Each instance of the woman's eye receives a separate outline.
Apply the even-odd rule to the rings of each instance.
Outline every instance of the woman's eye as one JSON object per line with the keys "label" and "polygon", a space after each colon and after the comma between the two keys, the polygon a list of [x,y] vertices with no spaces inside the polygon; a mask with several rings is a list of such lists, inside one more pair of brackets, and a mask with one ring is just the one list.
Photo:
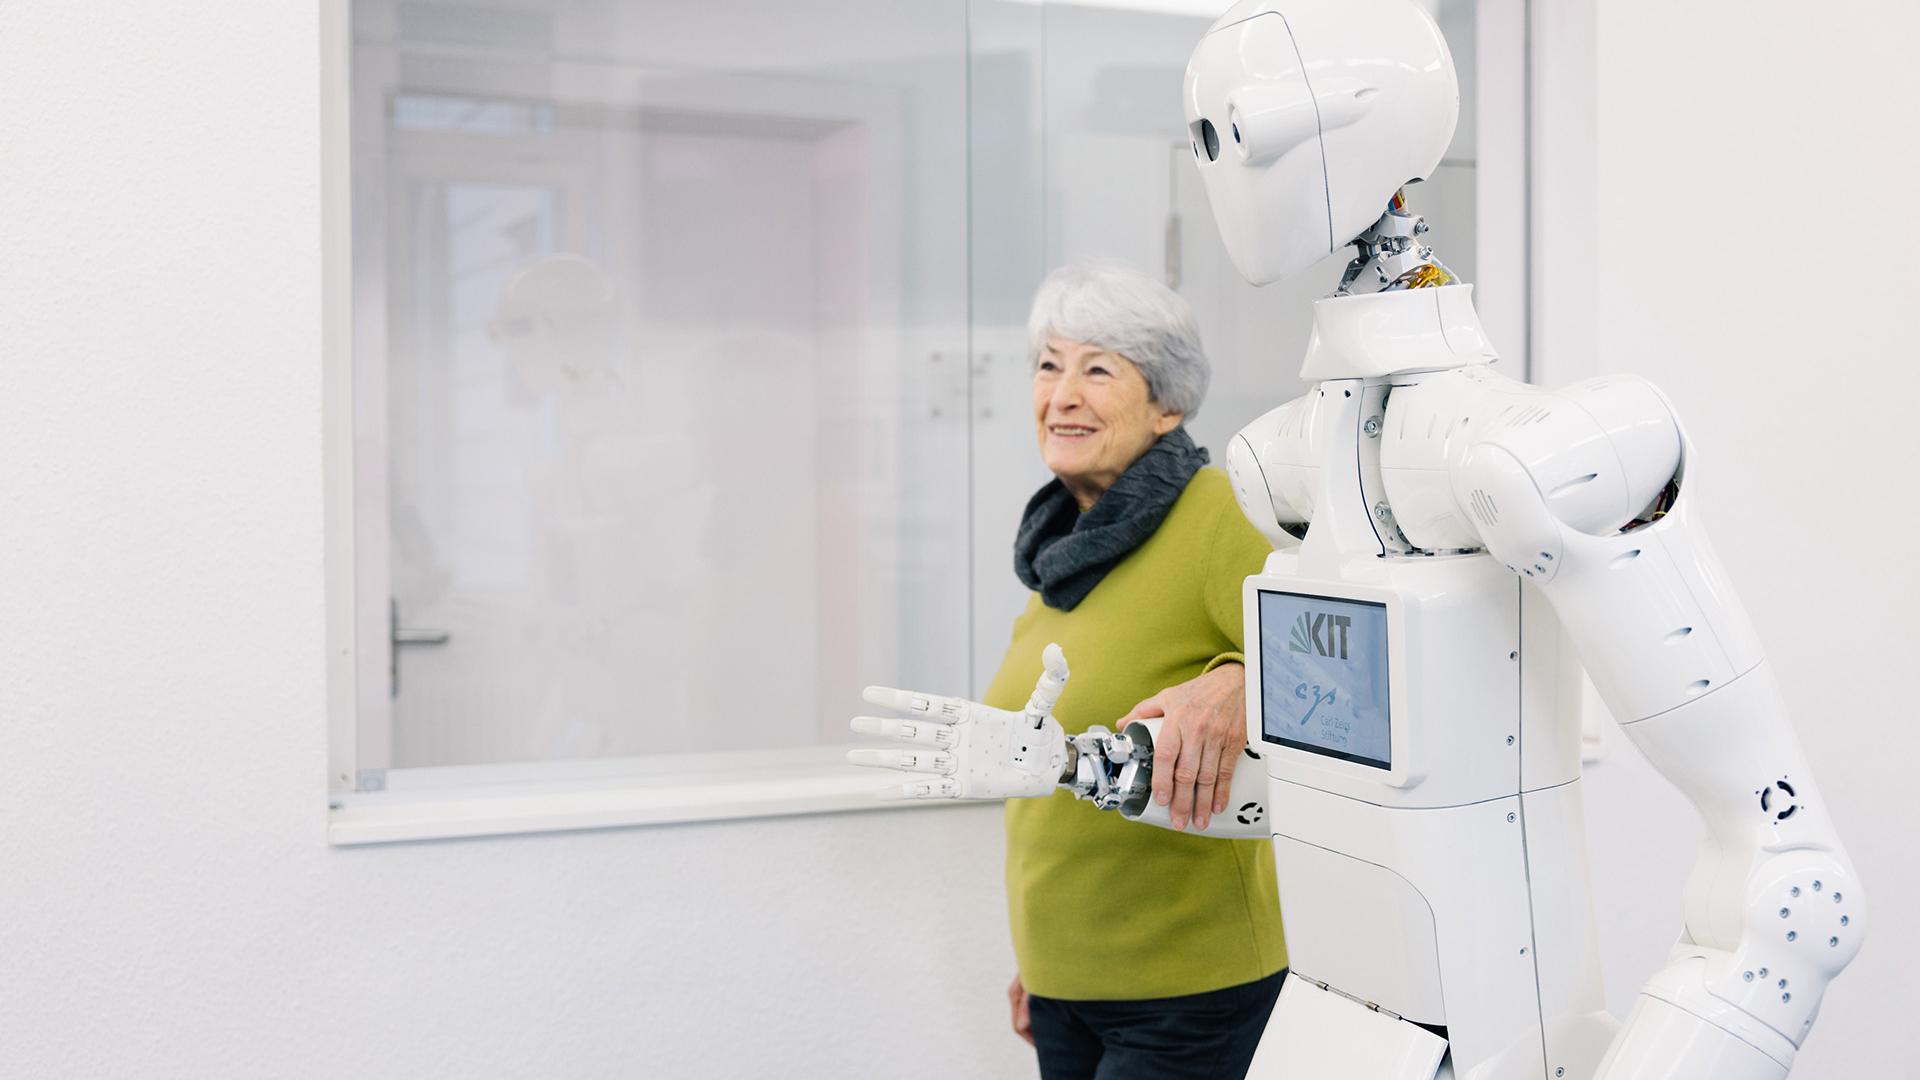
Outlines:
{"label": "woman's eye", "polygon": [[1106,367],[1095,365],[1088,368],[1089,375],[1110,375],[1110,372]]}
{"label": "woman's eye", "polygon": [[1058,370],[1057,365],[1052,360],[1042,360],[1039,365],[1039,370],[1045,372],[1053,372]]}

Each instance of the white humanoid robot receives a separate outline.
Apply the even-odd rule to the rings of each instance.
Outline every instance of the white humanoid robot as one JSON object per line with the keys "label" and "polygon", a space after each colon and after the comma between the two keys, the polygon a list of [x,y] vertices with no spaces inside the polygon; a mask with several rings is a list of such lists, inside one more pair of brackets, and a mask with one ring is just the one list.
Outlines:
{"label": "white humanoid robot", "polygon": [[[1248,1076],[1326,1079],[1775,1080],[1787,1074],[1830,982],[1859,951],[1868,912],[1753,631],[1691,509],[1699,474],[1690,443],[1663,395],[1638,377],[1603,377],[1551,392],[1501,377],[1465,286],[1435,261],[1397,192],[1438,165],[1458,114],[1452,58],[1430,16],[1406,0],[1244,0],[1216,22],[1192,54],[1184,95],[1197,161],[1226,249],[1247,279],[1263,285],[1352,244],[1360,248],[1338,292],[1318,302],[1303,374],[1315,388],[1253,422],[1232,441],[1229,467],[1242,510],[1277,548],[1245,588],[1249,752],[1263,767],[1235,771],[1231,813],[1215,816],[1208,834],[1273,837],[1292,966]],[[1701,811],[1707,836],[1685,890],[1685,933],[1622,1025],[1605,1012],[1583,836],[1578,713],[1561,702],[1563,626],[1609,709],[1635,744]],[[854,751],[855,762],[926,774],[888,793],[921,799],[1048,795],[1058,787],[1153,824],[1167,816],[1148,796],[1156,720],[1066,739],[1050,714],[1068,676],[1064,658],[1050,648],[1046,674],[1023,714],[917,693],[872,689],[867,700],[907,711],[908,720],[856,719],[855,731],[899,738],[918,748]]]}

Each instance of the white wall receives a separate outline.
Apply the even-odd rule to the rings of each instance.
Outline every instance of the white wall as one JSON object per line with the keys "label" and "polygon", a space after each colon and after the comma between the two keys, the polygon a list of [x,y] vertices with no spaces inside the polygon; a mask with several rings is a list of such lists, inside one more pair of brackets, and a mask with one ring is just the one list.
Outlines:
{"label": "white wall", "polygon": [[0,4],[0,723],[0,957],[0,1076],[730,1077],[760,1073],[835,1077],[1020,1075],[1032,1058],[1004,1028],[1005,945],[998,809],[982,807],[340,850],[327,847],[322,586],[318,33],[316,4],[193,3],[189,6]]}
{"label": "white wall", "polygon": [[[1697,443],[1703,515],[1768,648],[1810,760],[1867,887],[1874,919],[1863,954],[1832,989],[1794,1075],[1815,1080],[1915,1074],[1920,1041],[1910,1014],[1912,968],[1920,958],[1920,871],[1913,856],[1912,764],[1920,755],[1910,687],[1920,575],[1905,549],[1919,528],[1910,427],[1900,413],[1920,396],[1911,282],[1889,246],[1919,163],[1909,45],[1920,33],[1920,10],[1890,2],[1793,8],[1718,0],[1689,4],[1581,2],[1534,5],[1544,35],[1543,196],[1538,205],[1542,341],[1535,376],[1554,384],[1602,371],[1638,371],[1666,389]],[[1690,811],[1616,733],[1587,791],[1611,1005],[1623,1011],[1679,927],[1679,888],[1699,832]]]}

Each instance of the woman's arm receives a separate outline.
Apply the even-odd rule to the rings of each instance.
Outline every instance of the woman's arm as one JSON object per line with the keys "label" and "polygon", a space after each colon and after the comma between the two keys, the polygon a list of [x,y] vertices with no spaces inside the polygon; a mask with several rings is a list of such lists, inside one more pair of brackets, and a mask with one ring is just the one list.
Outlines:
{"label": "woman's arm", "polygon": [[1172,686],[1137,704],[1117,726],[1124,730],[1126,722],[1154,717],[1165,718],[1155,739],[1152,787],[1154,802],[1168,807],[1173,829],[1184,830],[1190,822],[1196,829],[1205,830],[1214,814],[1226,810],[1233,773],[1247,744],[1245,717],[1245,669],[1240,663],[1224,663],[1194,679]]}

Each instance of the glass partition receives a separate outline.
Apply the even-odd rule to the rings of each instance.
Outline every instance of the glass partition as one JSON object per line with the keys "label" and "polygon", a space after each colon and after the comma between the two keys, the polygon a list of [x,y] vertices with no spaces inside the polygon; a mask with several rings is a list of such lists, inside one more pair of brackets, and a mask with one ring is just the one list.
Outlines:
{"label": "glass partition", "polygon": [[[382,787],[386,770],[588,759],[736,766],[763,749],[830,768],[867,682],[975,694],[992,674],[1025,593],[1012,576],[1010,547],[1021,506],[1045,477],[1034,444],[1023,327],[1030,293],[1049,268],[1080,257],[1119,258],[1162,278],[1194,302],[1215,369],[1213,392],[1191,427],[1220,463],[1225,439],[1257,414],[1303,391],[1296,375],[1314,299],[1338,279],[1339,259],[1281,285],[1255,291],[1235,275],[1216,236],[1185,139],[1179,89],[1187,55],[1222,3],[838,0],[833,5],[675,0],[520,0],[496,6],[360,0],[351,6],[355,467],[360,786]],[[1462,133],[1441,173],[1411,193],[1446,261],[1473,279],[1475,9],[1449,1],[1436,6],[1462,68]]]}

